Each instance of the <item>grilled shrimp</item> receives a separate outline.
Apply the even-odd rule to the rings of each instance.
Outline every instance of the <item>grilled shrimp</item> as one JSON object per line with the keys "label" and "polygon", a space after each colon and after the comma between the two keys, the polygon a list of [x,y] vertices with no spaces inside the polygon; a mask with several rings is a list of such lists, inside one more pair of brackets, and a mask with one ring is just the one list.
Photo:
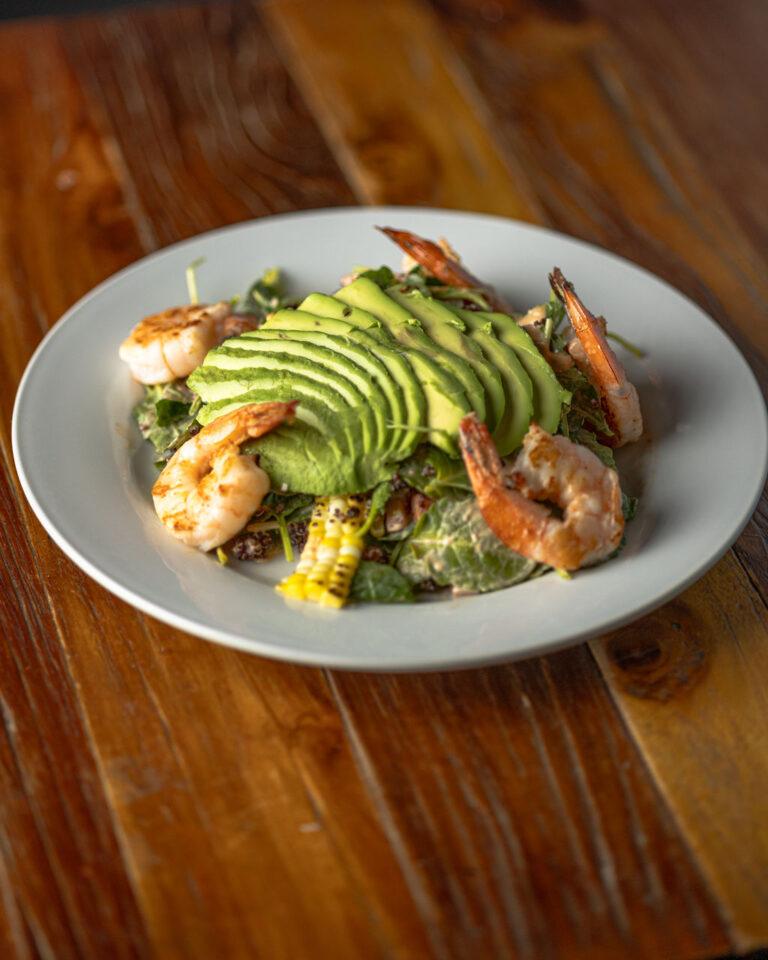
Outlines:
{"label": "grilled shrimp", "polygon": [[[562,436],[552,436],[532,422],[511,474],[504,475],[500,459],[485,425],[480,423],[474,413],[461,420],[459,438],[462,455],[483,517],[490,528],[507,546],[530,559],[562,570],[573,570],[604,558],[616,549],[621,541],[624,525],[618,476],[588,449]],[[563,509],[561,520],[536,500],[549,500]]]}
{"label": "grilled shrimp", "polygon": [[186,376],[202,363],[207,353],[223,339],[254,328],[254,324],[233,315],[230,304],[223,301],[214,305],[190,305],[169,309],[145,318],[137,325],[119,349],[120,358],[128,363],[134,379],[145,384],[165,383]]}
{"label": "grilled shrimp", "polygon": [[565,306],[568,317],[578,342],[569,344],[569,351],[578,367],[587,376],[598,392],[608,425],[613,435],[603,439],[607,444],[616,447],[637,441],[643,433],[643,420],[636,388],[628,379],[625,370],[607,341],[604,321],[589,312],[574,291],[573,285],[564,278],[559,268],[555,267],[549,278],[552,289]]}
{"label": "grilled shrimp", "polygon": [[396,243],[431,275],[447,285],[479,289],[484,293],[492,309],[509,314],[512,310],[489,285],[483,283],[462,266],[458,260],[448,255],[445,249],[431,241],[422,238],[408,231],[384,227],[377,228]]}
{"label": "grilled shrimp", "polygon": [[207,551],[221,545],[240,531],[259,507],[270,486],[269,476],[254,462],[254,458],[240,453],[239,444],[263,435],[286,420],[293,421],[296,400],[288,403],[272,402],[253,404],[241,407],[212,421],[179,448],[156,480],[152,492],[156,513],[167,529],[186,544]]}

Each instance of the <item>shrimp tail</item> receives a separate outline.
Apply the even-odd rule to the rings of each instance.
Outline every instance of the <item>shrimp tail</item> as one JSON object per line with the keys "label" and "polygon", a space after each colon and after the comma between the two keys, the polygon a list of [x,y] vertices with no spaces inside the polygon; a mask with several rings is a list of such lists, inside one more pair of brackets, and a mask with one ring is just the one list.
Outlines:
{"label": "shrimp tail", "polygon": [[487,426],[479,420],[474,412],[461,419],[458,437],[459,445],[470,480],[476,492],[486,490],[492,485],[497,484],[503,487],[504,483],[501,460],[490,436]]}
{"label": "shrimp tail", "polygon": [[479,280],[456,260],[449,257],[445,251],[437,244],[408,231],[385,227],[375,227],[392,240],[424,268],[427,273],[449,286],[462,286],[483,291],[492,309],[509,314],[512,310],[495,291],[491,286]]}
{"label": "shrimp tail", "polygon": [[566,280],[559,268],[555,267],[549,278],[552,289],[564,305],[571,325],[576,336],[568,348],[576,363],[600,394],[602,407],[611,433],[602,439],[612,446],[620,446],[638,440],[643,431],[643,421],[637,392],[634,386],[628,379],[626,371],[608,342],[604,320],[593,315],[584,305],[575,292],[573,285]]}
{"label": "shrimp tail", "polygon": [[566,280],[559,268],[555,267],[549,278],[552,289],[564,305],[571,325],[582,347],[599,386],[607,390],[618,390],[626,381],[626,372],[608,342],[599,319],[588,310],[576,294],[572,283]]}

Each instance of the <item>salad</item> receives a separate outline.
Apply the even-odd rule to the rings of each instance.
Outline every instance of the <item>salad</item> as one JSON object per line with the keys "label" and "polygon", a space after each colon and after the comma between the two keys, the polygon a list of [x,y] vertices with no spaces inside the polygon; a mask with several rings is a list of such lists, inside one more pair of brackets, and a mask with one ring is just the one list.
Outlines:
{"label": "salad", "polygon": [[337,607],[347,602],[408,602],[441,592],[474,593],[504,588],[554,569],[563,574],[612,557],[621,549],[625,525],[637,503],[621,492],[612,449],[639,438],[643,424],[637,395],[608,340],[605,321],[590,314],[557,267],[549,277],[551,291],[545,302],[519,314],[465,268],[447,243],[436,244],[404,231],[383,230],[407,252],[401,268],[355,268],[332,295],[312,292],[299,301],[286,295],[278,269],[268,269],[243,297],[213,305],[198,304],[194,263],[188,272],[191,304],[142,319],[119,350],[145,392],[133,412],[142,435],[154,446],[161,471],[152,491],[156,510],[166,529],[187,544],[215,554],[220,562],[265,562],[280,554],[297,566],[277,588],[287,597]]}

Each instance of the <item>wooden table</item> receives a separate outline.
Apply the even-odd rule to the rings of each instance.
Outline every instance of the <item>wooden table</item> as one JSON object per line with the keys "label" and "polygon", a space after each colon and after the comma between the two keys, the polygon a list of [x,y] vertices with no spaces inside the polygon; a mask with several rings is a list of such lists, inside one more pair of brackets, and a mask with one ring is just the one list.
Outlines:
{"label": "wooden table", "polygon": [[768,5],[750,0],[612,3],[608,0],[389,0],[379,3],[275,1],[129,9],[94,17],[17,23],[0,27],[0,335],[2,594],[0,785],[0,956],[12,958],[522,958],[690,960],[768,945],[768,567],[766,498],[730,553],[685,593],[632,625],[559,654],[492,669],[418,676],[361,675],[287,665],[229,651],[170,629],[113,598],[69,562],[43,531],[17,487],[8,428],[16,384],[35,345],[64,310],[95,284],[151,250],[210,228],[286,210],[383,202],[455,207],[523,218],[596,242],[653,270],[694,299],[734,338],[767,384],[768,129],[765,110]]}

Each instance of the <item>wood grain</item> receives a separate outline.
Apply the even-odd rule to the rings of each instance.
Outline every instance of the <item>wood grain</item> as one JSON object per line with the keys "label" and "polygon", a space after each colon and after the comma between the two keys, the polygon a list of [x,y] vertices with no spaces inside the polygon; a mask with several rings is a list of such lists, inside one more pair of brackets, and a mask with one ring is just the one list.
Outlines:
{"label": "wood grain", "polygon": [[[484,64],[476,78],[499,117],[498,128],[511,150],[532,152],[523,165],[536,176],[536,189],[554,225],[600,242],[610,237],[612,247],[656,271],[695,298],[737,338],[764,384],[768,343],[765,338],[766,284],[765,263],[719,194],[707,182],[696,162],[627,64],[626,53],[601,26],[581,13],[565,24],[545,20],[517,6],[491,33],[465,14],[453,21],[452,37],[459,42],[469,65]],[[768,718],[760,685],[752,682],[766,670],[766,597],[768,541],[763,503],[735,551],[741,564],[725,559],[694,588],[695,601],[684,606],[695,618],[677,616],[673,605],[593,648],[615,697],[684,830],[717,887],[740,950],[762,944],[768,939],[768,884],[763,869],[766,853],[763,823],[766,806]],[[622,669],[608,669],[622,658],[628,634],[638,648]],[[713,705],[739,698],[743,708],[737,713],[713,711]],[[654,684],[647,684],[646,658],[658,649],[661,662],[653,667]],[[729,776],[713,775],[713,766],[737,756]],[[578,195],[577,224],[572,204],[560,204],[561,197]]]}
{"label": "wood grain", "polygon": [[441,34],[441,26],[422,3],[404,0],[379,4],[360,4],[352,0],[336,0],[329,6],[293,0],[276,0],[262,4],[260,10],[279,42],[303,92],[361,203],[421,204],[472,209],[528,219],[536,218],[536,205],[530,193],[509,189],[516,175],[513,160],[500,153],[485,124],[484,105]]}
{"label": "wood grain", "polygon": [[[707,890],[690,870],[690,859],[665,813],[659,815],[658,800],[641,761],[606,701],[606,692],[585,647],[514,666],[431,677],[365,677],[334,673],[333,685],[395,850],[400,852],[406,879],[428,927],[437,956],[596,957],[710,956],[725,947],[716,914],[709,912]],[[445,927],[446,911],[456,922]]]}
{"label": "wood grain", "polygon": [[[109,596],[65,561],[33,520],[28,522],[31,547],[40,562],[50,606],[48,636],[66,662],[81,699],[108,805],[116,823],[125,864],[153,950],[162,956],[236,956],[381,955],[380,939],[395,941],[409,934],[402,956],[422,956],[418,924],[409,924],[408,909],[390,875],[399,871],[384,843],[376,856],[377,825],[366,817],[364,803],[352,818],[365,836],[369,888],[382,894],[381,901],[368,903],[337,854],[272,715],[243,677],[241,662],[248,660],[153,624]],[[98,127],[83,138],[100,147],[102,135],[111,142],[111,166],[98,148],[67,159],[76,200],[94,197],[88,222],[98,221],[110,197],[122,198],[128,207],[136,192],[124,185],[126,165],[116,138]],[[91,955],[77,937],[119,938],[100,917],[76,917],[52,900],[45,929],[31,932],[37,948],[60,956]],[[66,206],[74,197],[43,192],[54,174],[41,159],[28,173],[27,182],[45,195],[39,211],[54,228],[66,222]],[[114,269],[109,250],[85,233],[67,238],[72,259],[90,253],[93,271]],[[58,124],[62,106],[50,90],[46,100],[33,82],[29,92],[42,106],[37,120],[43,129]],[[301,672],[275,664],[258,664],[261,680],[273,673],[273,686],[298,691]],[[149,218],[139,213],[129,257],[141,255],[146,242],[161,234]],[[22,254],[17,273],[3,273],[3,288],[21,295],[32,265]],[[16,884],[26,922],[34,921],[36,898],[26,884]],[[55,823],[47,843],[74,867],[77,863]],[[59,290],[59,298],[41,309],[42,327],[53,320],[68,295]],[[214,225],[220,214],[212,200],[204,217],[199,212],[196,230]],[[35,873],[42,900],[57,878]],[[57,34],[50,32],[51,71],[60,55]],[[85,86],[73,81],[64,93],[82,102]],[[301,701],[303,714],[316,714],[311,689]],[[77,50],[78,33],[61,29],[70,50]],[[23,90],[17,89],[19,127],[25,118]],[[154,212],[161,227],[173,195]],[[89,117],[100,119],[101,99],[91,100]],[[105,864],[113,870],[120,857],[107,847]],[[314,890],[313,898],[296,897],[304,882]],[[63,882],[63,893],[87,893],[87,886],[70,887]],[[314,160],[321,166],[325,156],[315,149]],[[57,579],[69,585],[65,592],[56,590]],[[32,221],[39,212],[36,207],[24,213]],[[66,127],[62,135],[64,149],[69,147]],[[12,377],[19,378],[22,355]],[[8,849],[22,851],[19,839]],[[22,30],[12,40],[25,40]]]}
{"label": "wood grain", "polygon": [[[0,97],[2,101],[0,135],[0,299],[7,322],[2,325],[0,404],[2,410],[0,492],[3,549],[0,570],[3,630],[0,759],[0,861],[1,901],[14,957],[103,957],[106,952],[125,958],[139,956],[145,943],[143,926],[126,876],[113,865],[121,860],[118,843],[62,642],[61,619],[46,592],[69,580],[72,567],[39,529],[21,495],[11,462],[8,428],[14,389],[30,351],[60,310],[99,278],[88,247],[101,246],[101,269],[108,273],[125,263],[123,240],[133,227],[122,207],[97,137],[83,127],[84,108],[51,28],[35,31],[34,56],[23,55],[30,34],[20,27],[0,31]],[[56,183],[62,169],[70,169],[75,159],[88,176],[64,189]],[[90,217],[101,197],[99,223]],[[44,232],[23,226],[45,222]],[[33,144],[25,134],[31,127],[36,132]]]}
{"label": "wood grain", "polygon": [[79,65],[81,79],[95,108],[106,113],[125,168],[124,189],[135,198],[136,215],[151,246],[162,246],[207,228],[304,207],[338,206],[352,203],[353,197],[268,36],[246,4],[177,7],[82,20],[61,32],[71,59]]}
{"label": "wood grain", "polygon": [[280,210],[364,201],[427,203],[518,214],[594,239],[651,266],[696,297],[747,345],[764,343],[752,304],[765,281],[752,227],[744,229],[638,83],[612,28],[573,3],[428,4],[395,0],[383,12],[337,0],[318,5],[276,0],[263,7],[234,3],[144,10],[2,29],[0,39],[0,307],[14,322],[0,324],[1,522],[6,544],[0,574],[7,642],[2,648],[0,777],[0,945],[14,957],[303,957],[460,958],[477,956],[694,960],[768,940],[759,910],[766,857],[759,813],[765,779],[764,700],[758,681],[765,654],[765,507],[730,556],[672,605],[603,641],[520,665],[413,678],[333,673],[275,663],[213,646],[167,628],[111,597],[68,562],[46,536],[16,490],[6,428],[15,384],[32,349],[61,311],[93,284],[154,247],[227,223]]}

